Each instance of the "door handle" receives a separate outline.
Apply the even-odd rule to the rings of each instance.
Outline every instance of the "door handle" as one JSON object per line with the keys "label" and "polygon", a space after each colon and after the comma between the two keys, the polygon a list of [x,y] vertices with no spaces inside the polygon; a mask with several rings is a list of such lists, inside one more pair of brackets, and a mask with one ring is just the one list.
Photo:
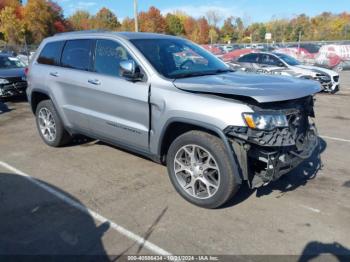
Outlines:
{"label": "door handle", "polygon": [[57,72],[51,72],[49,73],[51,76],[58,77],[59,75],[59,73]]}
{"label": "door handle", "polygon": [[89,78],[88,83],[95,85],[99,85],[102,83],[97,79],[90,79]]}

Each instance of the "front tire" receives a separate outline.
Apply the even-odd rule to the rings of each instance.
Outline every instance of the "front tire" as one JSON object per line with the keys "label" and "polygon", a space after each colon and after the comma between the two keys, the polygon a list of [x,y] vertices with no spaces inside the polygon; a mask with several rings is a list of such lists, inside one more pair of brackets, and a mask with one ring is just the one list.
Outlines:
{"label": "front tire", "polygon": [[71,141],[71,137],[68,133],[64,128],[63,124],[51,100],[42,100],[38,105],[36,109],[36,122],[38,131],[43,141],[48,145],[54,147],[59,147],[65,145]]}
{"label": "front tire", "polygon": [[167,159],[167,166],[170,179],[177,192],[186,200],[198,206],[206,208],[216,208],[221,206],[229,200],[238,190],[240,186],[236,180],[233,168],[222,140],[215,136],[201,131],[191,131],[182,135],[175,139],[168,150]]}

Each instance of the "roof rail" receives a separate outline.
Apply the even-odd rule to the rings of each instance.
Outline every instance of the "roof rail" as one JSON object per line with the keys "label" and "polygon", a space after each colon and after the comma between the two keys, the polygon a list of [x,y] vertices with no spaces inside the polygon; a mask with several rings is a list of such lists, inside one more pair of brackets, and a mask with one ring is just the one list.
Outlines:
{"label": "roof rail", "polygon": [[78,34],[83,33],[81,34],[86,33],[97,33],[110,32],[112,31],[104,30],[83,30],[79,31],[73,31],[58,33],[55,34],[55,36],[69,34]]}

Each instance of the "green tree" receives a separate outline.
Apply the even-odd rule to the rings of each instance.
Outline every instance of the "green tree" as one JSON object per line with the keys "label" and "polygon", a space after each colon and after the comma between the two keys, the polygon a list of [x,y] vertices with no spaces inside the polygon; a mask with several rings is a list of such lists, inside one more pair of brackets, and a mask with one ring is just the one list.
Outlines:
{"label": "green tree", "polygon": [[93,18],[93,28],[96,29],[108,30],[115,31],[119,29],[120,28],[120,24],[118,20],[116,15],[110,10],[104,7],[103,8],[99,10],[99,11]]}
{"label": "green tree", "polygon": [[168,13],[165,18],[166,23],[167,27],[167,32],[168,34],[177,35],[183,35],[184,33],[184,28],[183,23],[182,23],[180,18],[177,16],[173,14]]}
{"label": "green tree", "polygon": [[193,17],[187,16],[184,21],[184,26],[185,36],[192,41],[196,41],[198,38],[198,30],[196,21]]}
{"label": "green tree", "polygon": [[47,1],[43,0],[28,0],[28,1],[24,9],[23,21],[26,28],[29,33],[29,41],[37,44],[41,42],[43,38],[45,38],[53,33],[52,27],[53,29],[54,18],[52,14],[52,10],[50,8]]}
{"label": "green tree", "polygon": [[221,30],[222,40],[227,43],[227,42],[231,42],[233,40],[235,31],[235,26],[234,28],[233,22],[234,18],[232,16],[225,19],[222,28],[221,26]]}
{"label": "green tree", "polygon": [[311,29],[311,25],[309,17],[304,14],[302,14],[291,20],[292,27],[293,29],[290,37],[292,41],[298,41],[299,39],[299,34],[300,34],[302,38],[301,40],[309,40],[313,39],[309,36],[312,35]]}
{"label": "green tree", "polygon": [[242,40],[244,37],[244,33],[245,29],[244,24],[242,18],[238,17],[236,17],[235,22],[236,32],[237,30],[236,36],[237,40]]}
{"label": "green tree", "polygon": [[123,31],[130,32],[135,30],[134,19],[132,19],[128,17],[127,17],[125,18],[124,18],[121,24],[121,26],[120,30]]}
{"label": "green tree", "polygon": [[82,10],[78,10],[72,15],[68,18],[68,20],[71,25],[73,30],[88,30],[92,28],[92,24],[91,17],[89,13],[89,12]]}
{"label": "green tree", "polygon": [[13,7],[7,6],[1,10],[0,15],[0,31],[3,35],[5,39],[6,42],[10,44],[18,44],[22,42],[23,40],[23,25],[19,19],[17,17],[15,13],[15,9]]}
{"label": "green tree", "polygon": [[197,20],[198,32],[198,38],[197,42],[200,44],[207,44],[209,40],[209,36],[210,28],[209,24],[206,18],[204,17],[202,17]]}
{"label": "green tree", "polygon": [[219,35],[216,28],[212,27],[211,27],[209,31],[209,36],[211,44],[212,43],[216,43],[218,41],[219,37]]}
{"label": "green tree", "polygon": [[140,12],[139,17],[140,31],[144,32],[148,32],[165,33],[166,31],[166,23],[165,19],[161,14],[160,10],[153,6],[151,6],[147,12]]}
{"label": "green tree", "polygon": [[15,9],[22,5],[22,1],[16,0],[0,0],[0,10],[6,7],[13,7]]}

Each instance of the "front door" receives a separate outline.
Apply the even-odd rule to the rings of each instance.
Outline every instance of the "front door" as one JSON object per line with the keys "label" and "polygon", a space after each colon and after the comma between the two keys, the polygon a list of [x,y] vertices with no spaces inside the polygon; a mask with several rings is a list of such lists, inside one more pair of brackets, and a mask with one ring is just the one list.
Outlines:
{"label": "front door", "polygon": [[89,107],[90,111],[89,116],[89,125],[92,132],[99,137],[128,145],[138,149],[147,150],[148,146],[149,118],[149,111],[148,100],[149,84],[145,81],[131,82],[119,76],[119,65],[121,61],[134,59],[127,50],[119,43],[114,40],[104,39],[96,40],[94,61],[93,66],[93,71],[86,80],[89,86],[88,88],[91,98]]}

